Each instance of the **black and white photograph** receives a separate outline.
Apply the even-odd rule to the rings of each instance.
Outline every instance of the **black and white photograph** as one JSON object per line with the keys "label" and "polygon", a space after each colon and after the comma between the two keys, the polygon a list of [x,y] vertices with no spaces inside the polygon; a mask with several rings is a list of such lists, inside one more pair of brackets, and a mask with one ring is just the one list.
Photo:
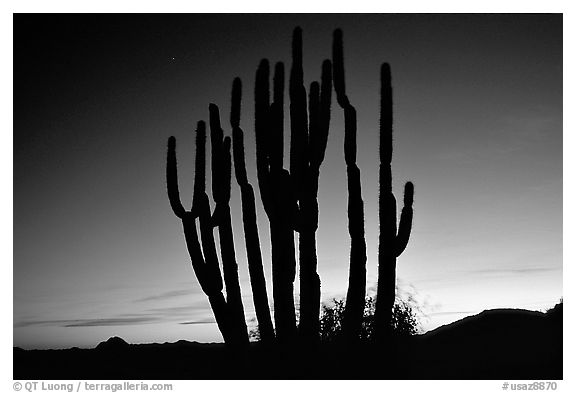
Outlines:
{"label": "black and white photograph", "polygon": [[225,13],[219,13],[13,13],[13,155],[12,356],[14,382],[64,380],[306,380],[499,380],[492,391],[523,390],[515,379],[537,384],[538,390],[556,390],[564,378],[563,301],[563,13]]}

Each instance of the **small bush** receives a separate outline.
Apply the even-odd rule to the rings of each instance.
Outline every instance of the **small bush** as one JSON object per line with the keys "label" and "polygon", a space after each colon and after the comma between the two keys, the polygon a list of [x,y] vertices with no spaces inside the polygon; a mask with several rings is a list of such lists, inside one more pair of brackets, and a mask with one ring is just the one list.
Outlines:
{"label": "small bush", "polygon": [[[414,299],[410,296],[407,300],[403,299],[397,298],[393,310],[392,321],[394,333],[399,336],[406,336],[413,335],[419,332],[420,326],[418,315],[418,309]],[[324,342],[331,342],[339,339],[342,332],[342,323],[345,307],[345,301],[342,299],[333,299],[331,303],[322,305],[322,313],[320,321],[321,326],[320,330],[321,340]],[[361,333],[360,337],[361,341],[369,341],[373,339],[374,325],[374,318],[376,299],[372,296],[368,296],[365,301],[365,306]]]}
{"label": "small bush", "polygon": [[[420,332],[420,326],[419,315],[422,313],[413,296],[408,295],[406,299],[397,297],[393,310],[392,320],[394,333],[399,336],[407,336],[416,334]],[[320,320],[320,338],[322,342],[333,342],[340,338],[342,331],[342,324],[345,307],[345,299],[334,299],[328,304],[323,304]],[[361,341],[369,341],[373,338],[374,324],[374,317],[376,301],[375,296],[367,296],[365,300],[365,306],[361,333],[360,337]],[[255,318],[250,321],[255,326],[249,331],[251,341],[260,341],[260,334]]]}

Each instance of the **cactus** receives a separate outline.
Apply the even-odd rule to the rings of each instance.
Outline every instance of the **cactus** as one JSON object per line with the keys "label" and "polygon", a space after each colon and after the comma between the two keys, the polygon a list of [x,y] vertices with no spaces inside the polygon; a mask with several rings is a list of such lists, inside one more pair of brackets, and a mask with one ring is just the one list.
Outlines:
{"label": "cactus", "polygon": [[[263,205],[270,225],[275,333],[271,320],[258,233],[254,191],[247,178],[244,151],[243,132],[240,126],[241,82],[237,77],[233,83],[230,120],[233,136],[235,176],[241,191],[243,220],[250,277],[261,339],[270,342],[276,337],[280,343],[293,343],[298,330],[304,343],[314,343],[319,339],[320,279],[317,272],[316,233],[318,226],[318,186],[320,167],[324,159],[329,130],[332,82],[336,92],[337,102],[344,112],[345,124],[344,148],[348,186],[348,228],[351,240],[349,283],[343,322],[343,333],[349,341],[358,341],[361,328],[366,288],[366,246],[360,172],[356,162],[356,111],[346,95],[342,35],[341,30],[335,30],[333,40],[333,61],[325,60],[322,65],[321,83],[312,82],[307,96],[303,80],[302,53],[302,30],[295,28],[292,42],[292,63],[289,86],[291,138],[289,171],[284,168],[284,65],[279,61],[274,68],[272,103],[270,96],[270,72],[268,59],[261,60],[256,73],[255,92],[255,125],[257,180]],[[196,146],[196,170],[192,208],[187,212],[181,204],[178,188],[175,140],[172,136],[168,143],[167,174],[168,194],[172,211],[182,220],[188,249],[194,270],[202,288],[208,297],[221,332],[227,343],[246,344],[248,338],[236,263],[229,203],[231,188],[231,138],[224,137],[217,105],[211,104],[209,108],[210,115],[212,174],[212,194],[215,206],[212,216],[205,183],[205,124],[198,122]],[[395,279],[396,258],[406,249],[412,226],[413,183],[405,184],[404,205],[398,227],[396,221],[396,203],[392,190],[391,162],[392,158],[392,94],[389,64],[383,64],[381,71],[381,112],[380,129],[379,214],[380,226],[377,300],[375,314],[375,336],[380,340],[389,336],[395,296]],[[299,233],[300,281],[300,324],[297,331],[294,299],[294,283],[296,272],[294,231]],[[213,233],[214,228],[218,226],[224,279],[220,271]],[[196,227],[199,218],[201,246]],[[226,300],[223,294],[223,280],[226,288]]]}
{"label": "cactus", "polygon": [[233,153],[235,176],[241,192],[242,215],[249,272],[256,314],[261,342],[268,343],[274,341],[274,330],[270,313],[261,253],[257,221],[254,191],[247,178],[244,149],[244,135],[240,125],[240,115],[242,87],[240,78],[234,78],[232,92],[232,100],[230,120],[233,136]]}
{"label": "cactus", "polygon": [[[167,188],[170,204],[176,216],[182,220],[187,247],[195,274],[203,291],[207,295],[218,326],[224,339],[227,344],[236,344],[236,338],[233,330],[230,325],[228,306],[222,292],[223,284],[215,247],[213,233],[209,202],[205,189],[205,143],[206,137],[205,122],[199,121],[196,132],[196,155],[193,203],[191,210],[186,212],[179,197],[176,152],[176,140],[173,136],[168,139],[167,165],[166,170]],[[195,221],[199,218],[202,246],[199,241]]]}
{"label": "cactus", "polygon": [[320,279],[317,272],[316,233],[318,226],[318,184],[320,167],[323,161],[327,144],[329,128],[332,84],[332,66],[330,60],[325,60],[322,65],[321,85],[313,81],[310,87],[308,109],[306,105],[306,90],[303,83],[302,50],[302,32],[300,28],[296,28],[293,33],[292,52],[293,61],[290,78],[290,106],[291,128],[290,170],[299,209],[294,228],[299,234],[300,280],[300,320],[299,329],[300,337],[306,342],[314,342],[319,339],[320,289]]}
{"label": "cactus", "polygon": [[212,218],[213,227],[218,227],[222,262],[222,267],[226,289],[226,298],[232,322],[232,327],[240,342],[248,343],[248,335],[241,295],[238,273],[238,266],[236,260],[229,202],[231,189],[231,137],[224,137],[220,122],[219,109],[215,104],[210,104],[209,108],[210,118],[210,124],[212,168],[212,180],[213,198],[216,205]]}
{"label": "cactus", "polygon": [[255,122],[257,178],[263,205],[269,220],[272,251],[272,261],[274,316],[276,331],[276,336],[279,342],[286,343],[292,342],[296,335],[296,319],[294,303],[294,284],[296,268],[293,226],[293,218],[297,210],[296,200],[293,193],[290,174],[283,166],[283,107],[284,69],[282,63],[277,63],[275,67],[273,103],[270,103],[269,80],[269,61],[265,59],[260,62],[256,73],[255,94]]}
{"label": "cactus", "polygon": [[351,241],[350,258],[349,283],[343,320],[343,334],[348,341],[358,341],[360,334],[365,303],[366,283],[366,244],[364,228],[364,205],[361,193],[360,171],[356,163],[356,135],[357,129],[356,110],[350,103],[346,93],[344,71],[343,46],[342,31],[339,29],[334,32],[333,41],[333,49],[334,85],[339,106],[344,110],[345,124],[345,140],[344,144],[345,160],[347,168],[348,194],[348,228]]}
{"label": "cactus", "polygon": [[409,239],[411,230],[413,213],[412,209],[414,188],[411,182],[405,183],[404,198],[404,203],[398,228],[397,223],[396,200],[392,192],[392,174],[391,170],[392,152],[392,128],[393,124],[391,74],[389,64],[384,63],[381,68],[380,139],[379,196],[379,217],[380,225],[378,259],[378,274],[377,297],[375,315],[375,334],[378,341],[383,342],[389,339],[392,331],[391,319],[395,298],[396,270],[396,259],[405,249]]}

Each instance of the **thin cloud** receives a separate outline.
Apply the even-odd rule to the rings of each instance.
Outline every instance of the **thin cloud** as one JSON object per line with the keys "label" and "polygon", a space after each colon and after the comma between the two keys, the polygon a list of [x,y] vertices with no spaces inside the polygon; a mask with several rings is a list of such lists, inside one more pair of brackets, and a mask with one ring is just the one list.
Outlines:
{"label": "thin cloud", "polygon": [[491,268],[487,269],[480,269],[467,272],[470,274],[491,275],[489,274],[503,275],[508,274],[512,275],[519,274],[531,274],[544,273],[556,271],[561,269],[561,267],[558,266],[554,267],[541,267],[519,268],[495,269]]}
{"label": "thin cloud", "polygon": [[123,317],[118,318],[85,319],[44,320],[21,321],[15,324],[14,327],[21,328],[21,327],[42,326],[76,327],[107,326],[137,325],[156,322],[159,318],[151,317]]}
{"label": "thin cloud", "polygon": [[155,322],[157,321],[157,318],[149,317],[135,317],[133,318],[119,318],[97,319],[89,319],[64,325],[64,327],[83,327],[106,326],[116,326],[133,325],[137,325]]}
{"label": "thin cloud", "polygon": [[177,297],[180,297],[193,294],[197,294],[198,292],[197,290],[189,289],[183,289],[179,290],[174,290],[161,293],[156,295],[148,296],[143,298],[137,299],[133,302],[138,303],[143,302],[160,301]]}
{"label": "thin cloud", "polygon": [[202,320],[190,321],[181,322],[178,324],[183,325],[187,325],[206,324],[213,324],[217,322],[212,318],[207,318]]}
{"label": "thin cloud", "polygon": [[553,267],[529,267],[525,268],[521,267],[517,268],[492,268],[468,270],[462,270],[447,274],[446,276],[432,277],[414,280],[412,281],[418,283],[431,282],[440,282],[444,283],[449,282],[457,282],[463,278],[471,278],[469,276],[479,276],[502,277],[525,275],[535,275],[555,272],[563,269],[560,265]]}
{"label": "thin cloud", "polygon": [[198,305],[195,306],[187,305],[185,306],[176,306],[166,307],[152,308],[145,311],[158,315],[167,316],[173,316],[185,314],[196,313],[201,312],[199,313],[210,312],[210,306]]}

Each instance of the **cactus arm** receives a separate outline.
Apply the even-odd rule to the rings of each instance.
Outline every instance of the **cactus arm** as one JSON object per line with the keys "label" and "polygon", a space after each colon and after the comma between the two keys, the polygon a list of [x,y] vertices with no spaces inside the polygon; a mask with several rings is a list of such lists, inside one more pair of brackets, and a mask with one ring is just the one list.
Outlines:
{"label": "cactus arm", "polygon": [[238,267],[235,256],[234,243],[230,212],[229,206],[225,205],[223,208],[222,220],[218,227],[220,240],[220,245],[222,261],[222,267],[226,289],[226,298],[231,321],[233,319],[234,333],[240,343],[245,344],[249,341],[240,285],[238,274]]}
{"label": "cactus arm", "polygon": [[233,130],[240,127],[241,108],[242,92],[242,83],[240,78],[236,77],[233,81],[231,98],[231,102],[230,123]]}
{"label": "cactus arm", "polygon": [[240,127],[233,128],[233,134],[232,138],[233,142],[233,156],[235,175],[238,185],[242,187],[249,184],[247,176],[246,169],[244,150],[244,133]]}
{"label": "cactus arm", "polygon": [[276,62],[273,81],[273,102],[270,107],[270,118],[273,123],[270,128],[269,150],[270,162],[270,171],[277,171],[283,167],[284,141],[284,117],[283,113],[284,91],[284,66],[282,62]]}
{"label": "cactus arm", "polygon": [[184,231],[187,248],[190,256],[193,269],[203,291],[207,294],[211,294],[216,289],[209,280],[204,259],[199,241],[194,217],[190,213],[186,213],[182,218],[183,227]]}
{"label": "cactus arm", "polygon": [[329,131],[331,106],[332,88],[332,64],[330,60],[325,60],[322,65],[321,84],[320,90],[318,135],[319,133],[317,150],[313,151],[313,159],[312,163],[314,168],[319,168],[324,159],[327,145]]}
{"label": "cactus arm", "polygon": [[223,185],[221,192],[222,203],[228,205],[230,201],[231,191],[231,140],[230,136],[225,136],[222,146],[222,158],[221,163],[222,167],[221,176],[222,177],[221,181]]}
{"label": "cactus arm", "polygon": [[337,102],[344,112],[344,152],[347,169],[348,204],[348,229],[351,241],[350,256],[349,282],[346,299],[346,303],[342,325],[345,338],[350,342],[354,342],[359,339],[361,330],[365,301],[366,281],[366,244],[364,226],[364,206],[362,198],[360,171],[356,163],[357,147],[356,137],[357,127],[356,110],[350,103],[346,95],[345,86],[343,47],[342,31],[338,29],[333,34],[332,61],[332,71]]}
{"label": "cactus arm", "polygon": [[220,122],[219,107],[214,104],[209,104],[209,118],[211,148],[212,192],[213,198],[216,204],[216,209],[218,209],[218,205],[225,203],[225,181],[223,172],[225,167],[222,161],[223,155],[223,145],[224,137]]}
{"label": "cactus arm", "polygon": [[333,71],[334,87],[336,94],[338,103],[343,109],[349,105],[349,101],[346,95],[344,71],[343,44],[343,37],[341,29],[335,29],[333,36],[333,45],[332,49],[333,61]]}
{"label": "cactus arm", "polygon": [[270,100],[269,95],[269,63],[267,59],[263,59],[260,63],[256,72],[255,89],[255,121],[254,125],[256,144],[256,157],[257,177],[262,203],[269,218],[273,215],[273,207],[270,183],[269,158],[268,145],[267,141],[268,137]]}
{"label": "cactus arm", "polygon": [[308,102],[309,143],[310,169],[316,169],[320,167],[318,160],[316,159],[321,153],[322,148],[321,144],[322,139],[320,127],[320,87],[318,82],[315,81],[310,84]]}
{"label": "cactus arm", "polygon": [[283,343],[291,343],[295,337],[296,329],[294,301],[295,252],[292,225],[293,210],[297,206],[293,197],[290,185],[292,180],[290,173],[283,168],[283,109],[284,73],[282,63],[276,64],[274,79],[274,98],[270,105],[269,66],[268,60],[261,60],[256,74],[255,101],[256,165],[261,199],[270,224],[270,230],[272,249],[272,271],[275,327],[278,340]]}
{"label": "cactus arm", "polygon": [[192,212],[194,213],[194,217],[198,217],[196,206],[198,205],[198,198],[205,194],[206,182],[206,146],[206,125],[204,121],[199,121],[197,124],[195,144],[196,145],[195,166],[194,185],[192,203]]}
{"label": "cactus arm", "polygon": [[[381,67],[381,91],[380,114],[380,161],[386,165],[391,165],[393,150],[393,138],[392,134],[393,126],[393,106],[392,95],[391,76],[390,65],[387,63],[383,63]],[[391,176],[390,179],[390,183],[385,185],[390,187],[391,192]]]}
{"label": "cactus arm", "polygon": [[[300,286],[300,321],[298,329],[302,342],[308,345],[313,344],[318,341],[319,333],[320,287],[320,281],[317,271],[316,239],[315,234],[318,223],[317,187],[318,177],[318,168],[311,164],[305,171],[301,186],[300,195],[298,221],[295,228],[299,233]],[[319,128],[320,88],[318,82],[312,82],[310,86],[308,103],[309,107],[309,136],[306,148],[311,161],[314,160],[314,153],[320,149],[321,137]]]}
{"label": "cactus arm", "polygon": [[208,197],[205,193],[204,195],[198,197],[199,223],[202,246],[202,250],[206,264],[207,270],[214,281],[218,280],[218,285],[220,292],[223,288],[223,286],[218,259],[210,214],[210,209]]}
{"label": "cactus arm", "polygon": [[294,29],[292,43],[292,64],[290,74],[289,88],[290,104],[290,124],[291,128],[290,151],[290,174],[293,180],[294,189],[297,200],[300,200],[305,184],[309,162],[308,139],[308,129],[306,95],[306,91],[303,82],[302,47],[302,29],[298,27]]}
{"label": "cactus arm", "polygon": [[397,228],[397,221],[396,201],[392,189],[392,175],[391,164],[393,152],[393,102],[390,65],[384,62],[381,67],[380,133],[379,204],[379,218],[380,226],[378,260],[378,283],[375,316],[375,339],[381,343],[388,343],[392,336],[392,316],[396,293],[396,259],[406,248],[411,232],[413,213],[413,184],[409,182],[405,184],[404,203],[400,221]]}
{"label": "cactus arm", "polygon": [[[216,204],[212,217],[212,222],[214,227],[218,226],[225,217],[226,206],[229,202],[230,196],[231,165],[230,158],[230,137],[224,138],[224,133],[221,127],[219,110],[218,106],[214,104],[209,104],[210,122],[211,151],[212,173],[212,190],[213,198]],[[228,150],[228,155],[225,151]]]}
{"label": "cactus arm", "polygon": [[414,187],[412,182],[408,182],[405,184],[404,199],[404,206],[402,211],[398,228],[398,232],[394,244],[396,257],[400,256],[407,246],[411,234],[413,215],[413,207],[412,209],[413,201]]}
{"label": "cactus arm", "polygon": [[392,174],[391,170],[392,150],[392,128],[393,124],[392,113],[392,93],[390,77],[390,69],[387,63],[381,65],[380,80],[381,84],[380,109],[379,194],[379,220],[378,271],[377,297],[375,315],[375,336],[378,341],[383,342],[390,337],[392,311],[395,299],[396,264],[395,243],[397,233],[396,208],[396,201],[392,191]]}
{"label": "cactus arm", "polygon": [[241,192],[242,216],[248,265],[254,305],[261,341],[265,343],[274,341],[274,329],[271,318],[262,259],[258,230],[254,191],[248,180],[246,172],[243,133],[240,127],[240,113],[242,90],[241,80],[235,77],[232,89],[232,100],[230,121],[232,129],[233,158],[236,178]]}
{"label": "cactus arm", "polygon": [[[207,276],[211,278],[213,290],[221,292],[223,288],[223,284],[216,249],[212,227],[210,213],[210,205],[208,197],[205,191],[206,141],[206,130],[204,122],[199,122],[196,132],[196,151],[194,195],[193,194],[194,205],[193,209],[198,213],[194,216],[198,216],[199,220],[200,235],[202,244],[201,250],[198,245],[194,244],[194,248],[199,248],[198,252],[203,253],[206,266],[205,270]],[[192,234],[196,234],[196,227],[194,222],[187,221],[186,225],[195,227],[188,230]],[[214,293],[208,292],[209,296]],[[194,239],[191,240],[195,244]]]}
{"label": "cactus arm", "polygon": [[[167,166],[167,178],[169,199],[177,216],[181,217],[188,252],[191,260],[192,266],[201,288],[208,297],[212,309],[218,326],[226,343],[231,343],[235,340],[231,335],[231,330],[229,326],[228,308],[222,292],[223,284],[221,276],[214,243],[212,227],[210,221],[210,209],[208,198],[204,192],[205,182],[205,124],[199,121],[196,133],[196,160],[195,179],[193,199],[193,207],[190,212],[186,212],[180,202],[177,186],[176,159],[175,150],[176,142],[174,136],[169,139]],[[202,243],[201,247],[195,222],[196,217],[200,217],[200,228]]]}
{"label": "cactus arm", "polygon": [[182,220],[183,224],[187,247],[192,263],[193,269],[203,291],[207,295],[217,323],[218,327],[222,334],[225,342],[231,343],[227,306],[222,291],[222,282],[217,262],[216,265],[216,270],[209,264],[205,264],[197,233],[194,216],[190,213],[186,213]]}
{"label": "cactus arm", "polygon": [[240,126],[241,99],[242,95],[242,84],[240,78],[235,78],[233,82],[231,112],[230,121],[232,128],[233,158],[236,181],[240,187],[249,184],[247,176],[246,169],[244,146],[244,134]]}
{"label": "cactus arm", "polygon": [[166,174],[167,190],[170,204],[173,211],[176,216],[182,219],[186,212],[181,202],[179,193],[178,184],[176,149],[176,139],[172,135],[168,140],[168,146],[167,159]]}
{"label": "cactus arm", "polygon": [[234,334],[239,343],[248,343],[248,337],[238,275],[238,266],[236,261],[230,209],[229,205],[231,186],[231,140],[229,136],[224,137],[224,133],[221,127],[219,109],[215,104],[210,104],[209,108],[210,116],[210,128],[212,147],[212,171],[213,199],[217,203],[212,218],[213,224],[218,226],[223,273],[226,290],[226,301],[231,320],[230,325],[234,327]]}
{"label": "cactus arm", "polygon": [[274,191],[275,206],[277,206],[278,212],[274,219],[270,221],[270,233],[272,245],[272,267],[273,283],[274,317],[277,337],[280,343],[287,344],[293,343],[296,337],[296,317],[294,301],[294,284],[296,272],[296,262],[295,255],[294,234],[291,222],[292,218],[290,212],[295,208],[295,200],[291,192],[291,177],[289,172],[283,168],[272,176],[271,187]]}
{"label": "cactus arm", "polygon": [[356,161],[357,153],[357,129],[356,110],[352,105],[348,104],[348,105],[344,107],[345,127],[344,145],[345,155],[345,161],[348,166],[353,166],[357,167]]}

